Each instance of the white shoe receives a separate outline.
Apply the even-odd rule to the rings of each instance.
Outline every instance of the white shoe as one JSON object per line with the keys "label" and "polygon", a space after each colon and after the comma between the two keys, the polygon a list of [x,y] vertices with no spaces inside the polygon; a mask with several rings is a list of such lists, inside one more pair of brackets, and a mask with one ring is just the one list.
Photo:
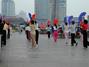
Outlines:
{"label": "white shoe", "polygon": [[38,45],[36,45],[36,48],[38,48]]}

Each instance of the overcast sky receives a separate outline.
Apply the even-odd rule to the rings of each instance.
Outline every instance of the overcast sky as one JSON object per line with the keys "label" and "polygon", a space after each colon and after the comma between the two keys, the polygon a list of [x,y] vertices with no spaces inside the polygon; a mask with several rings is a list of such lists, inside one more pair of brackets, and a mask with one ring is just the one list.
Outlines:
{"label": "overcast sky", "polygon": [[67,15],[70,15],[79,16],[80,13],[84,11],[87,12],[88,16],[89,14],[89,0],[67,0]]}
{"label": "overcast sky", "polygon": [[[67,15],[71,15],[78,16],[80,12],[86,11],[89,15],[89,3],[88,5],[89,1],[89,0],[67,0]],[[22,10],[28,12],[34,13],[34,0],[14,0],[15,2],[16,10],[16,14],[17,14]],[[0,6],[1,4],[1,0],[0,1]],[[1,9],[1,5],[0,8]],[[0,11],[1,13],[1,10]]]}

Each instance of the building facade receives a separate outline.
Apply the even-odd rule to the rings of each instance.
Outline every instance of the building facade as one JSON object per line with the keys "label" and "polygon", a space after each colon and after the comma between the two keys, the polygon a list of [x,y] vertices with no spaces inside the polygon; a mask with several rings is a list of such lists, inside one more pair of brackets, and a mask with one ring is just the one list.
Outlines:
{"label": "building facade", "polygon": [[45,17],[45,20],[50,19],[51,21],[52,22],[54,18],[56,18],[60,21],[58,22],[61,23],[64,21],[64,17],[66,16],[66,0],[35,0],[35,8],[36,10],[35,11],[37,15],[37,20],[39,18],[40,19],[44,19]]}
{"label": "building facade", "polygon": [[45,22],[49,17],[49,9],[48,4],[49,4],[48,0],[35,0],[35,12],[37,16],[37,20],[41,22]]}
{"label": "building facade", "polygon": [[52,21],[55,17],[56,18],[59,20],[59,23],[62,23],[64,20],[65,15],[66,17],[66,0],[50,0],[49,3],[50,9],[49,7],[50,11],[50,18]]}
{"label": "building facade", "polygon": [[13,0],[2,0],[2,15],[5,16],[15,16],[15,4]]}

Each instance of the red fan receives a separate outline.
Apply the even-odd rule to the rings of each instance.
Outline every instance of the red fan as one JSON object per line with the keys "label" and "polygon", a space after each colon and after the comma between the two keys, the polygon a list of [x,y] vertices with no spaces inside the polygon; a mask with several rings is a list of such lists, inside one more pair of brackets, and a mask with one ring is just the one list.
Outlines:
{"label": "red fan", "polygon": [[33,14],[32,17],[33,20],[36,19],[36,14]]}
{"label": "red fan", "polygon": [[50,25],[50,20],[48,20],[47,23],[47,25]]}
{"label": "red fan", "polygon": [[58,19],[56,17],[54,20],[54,26],[56,24],[57,26],[58,22]]}

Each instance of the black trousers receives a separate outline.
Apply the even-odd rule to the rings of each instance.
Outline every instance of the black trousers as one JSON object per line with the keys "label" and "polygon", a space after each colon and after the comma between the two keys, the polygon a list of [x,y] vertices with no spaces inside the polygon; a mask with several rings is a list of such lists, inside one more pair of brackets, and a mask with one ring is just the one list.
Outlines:
{"label": "black trousers", "polygon": [[75,38],[75,34],[73,33],[71,33],[71,46],[74,46],[74,43],[76,43]]}
{"label": "black trousers", "polygon": [[38,44],[39,36],[39,31],[37,30],[35,30],[36,34],[35,38],[36,44]]}
{"label": "black trousers", "polygon": [[8,31],[7,38],[10,39],[10,29],[8,29]]}
{"label": "black trousers", "polygon": [[28,35],[29,31],[26,30],[25,32],[27,40],[28,39],[29,41],[29,33]]}
{"label": "black trousers", "polygon": [[3,30],[2,32],[1,39],[1,48],[2,46],[2,45],[6,45],[6,30]]}
{"label": "black trousers", "polygon": [[87,47],[89,44],[87,38],[87,31],[85,30],[82,31],[83,37],[83,47],[87,48]]}
{"label": "black trousers", "polygon": [[48,34],[48,38],[50,38],[50,31],[48,31],[47,34]]}

